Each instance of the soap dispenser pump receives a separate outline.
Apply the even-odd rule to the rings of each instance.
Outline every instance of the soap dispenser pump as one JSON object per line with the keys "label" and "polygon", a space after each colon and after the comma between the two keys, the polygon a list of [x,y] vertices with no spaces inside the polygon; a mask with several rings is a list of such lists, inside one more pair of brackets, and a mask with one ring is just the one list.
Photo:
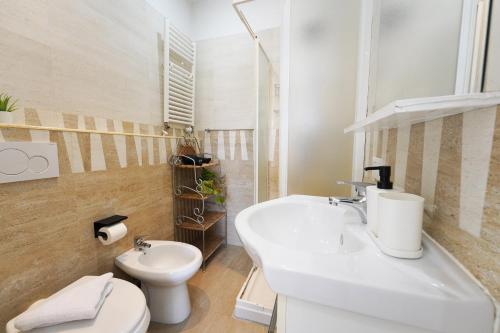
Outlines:
{"label": "soap dispenser pump", "polygon": [[365,168],[365,171],[374,170],[378,170],[379,172],[379,180],[377,183],[377,188],[381,189],[385,189],[389,190],[393,189],[393,184],[390,180],[391,174],[391,166],[371,166]]}
{"label": "soap dispenser pump", "polygon": [[370,166],[365,168],[366,171],[375,170],[379,170],[379,180],[376,185],[370,186],[366,188],[367,210],[367,222],[369,231],[372,233],[372,236],[378,237],[379,222],[378,213],[378,198],[381,193],[385,193],[391,191],[402,192],[402,190],[396,189],[393,188],[393,184],[390,180],[391,174],[391,166]]}

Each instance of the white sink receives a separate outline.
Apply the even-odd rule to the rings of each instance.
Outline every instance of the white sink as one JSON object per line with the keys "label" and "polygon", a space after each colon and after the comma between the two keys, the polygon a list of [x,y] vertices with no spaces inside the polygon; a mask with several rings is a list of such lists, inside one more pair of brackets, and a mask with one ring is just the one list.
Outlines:
{"label": "white sink", "polygon": [[468,275],[425,234],[423,240],[424,256],[417,260],[399,259],[383,255],[369,236],[356,211],[346,206],[336,207],[328,204],[328,198],[304,196],[292,196],[258,204],[243,210],[236,218],[236,228],[245,248],[256,264],[261,267],[269,286],[278,294],[297,299],[407,325],[429,331],[462,333],[493,332],[494,308],[492,301]]}
{"label": "white sink", "polygon": [[[346,219],[343,218],[346,213],[346,209],[341,207],[333,207],[321,203],[290,200],[275,200],[266,205],[258,205],[258,209],[251,209],[251,217],[246,224],[238,224],[238,232],[247,227],[257,236],[266,242],[289,250],[315,254],[322,254],[343,253],[357,251],[363,248],[363,243],[357,239],[354,235],[345,229]],[[260,262],[259,256],[255,257],[251,256],[256,262]],[[337,223],[328,223],[328,221],[337,221]],[[239,216],[246,216],[244,212]]]}

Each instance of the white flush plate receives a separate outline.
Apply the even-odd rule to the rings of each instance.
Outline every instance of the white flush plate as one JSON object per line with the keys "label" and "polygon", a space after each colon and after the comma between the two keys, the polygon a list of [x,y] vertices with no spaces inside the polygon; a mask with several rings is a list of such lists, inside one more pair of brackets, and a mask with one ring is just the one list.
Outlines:
{"label": "white flush plate", "polygon": [[30,180],[59,177],[59,169],[57,145],[54,143],[15,142],[14,142],[0,142],[0,183],[6,183]]}

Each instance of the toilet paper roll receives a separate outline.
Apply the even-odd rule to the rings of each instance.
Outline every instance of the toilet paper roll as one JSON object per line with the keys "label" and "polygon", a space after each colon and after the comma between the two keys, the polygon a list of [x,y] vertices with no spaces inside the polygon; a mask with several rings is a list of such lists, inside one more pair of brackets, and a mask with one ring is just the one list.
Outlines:
{"label": "toilet paper roll", "polygon": [[103,227],[99,229],[99,232],[106,234],[106,237],[98,236],[98,238],[101,242],[102,244],[107,245],[111,244],[119,240],[125,236],[127,232],[127,227],[122,223],[117,223],[117,224],[107,227]]}

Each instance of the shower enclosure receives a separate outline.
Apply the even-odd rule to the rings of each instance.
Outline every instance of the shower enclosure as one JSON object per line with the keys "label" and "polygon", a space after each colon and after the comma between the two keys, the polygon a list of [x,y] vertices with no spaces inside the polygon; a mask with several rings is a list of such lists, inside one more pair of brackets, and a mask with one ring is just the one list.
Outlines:
{"label": "shower enclosure", "polygon": [[252,0],[233,0],[233,8],[254,41],[255,49],[255,79],[256,113],[254,140],[254,182],[255,186],[254,195],[254,200],[256,203],[269,200],[270,186],[269,174],[271,125],[272,105],[273,67],[270,59],[265,50],[259,38],[247,20],[239,5],[246,3],[252,2]]}

